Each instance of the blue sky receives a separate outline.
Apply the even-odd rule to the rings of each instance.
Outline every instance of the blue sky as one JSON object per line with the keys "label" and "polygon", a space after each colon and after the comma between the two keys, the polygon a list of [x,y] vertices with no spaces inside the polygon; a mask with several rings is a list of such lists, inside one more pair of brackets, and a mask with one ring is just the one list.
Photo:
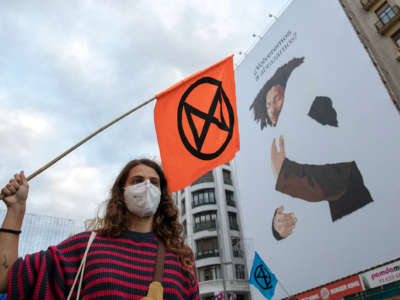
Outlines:
{"label": "blue sky", "polygon": [[[11,175],[23,169],[28,175],[100,127],[178,81],[234,53],[236,65],[244,57],[238,53],[248,51],[259,38],[252,35],[262,35],[275,19],[267,17],[271,13],[278,16],[288,1],[271,0],[267,1],[225,1],[135,1],[73,0],[69,1],[40,0],[36,1],[1,1],[0,6],[0,140],[0,185],[4,187]],[[100,203],[106,199],[113,180],[125,163],[134,158],[159,156],[153,121],[153,103],[116,124],[90,141],[46,171],[30,181],[31,188],[28,203],[28,212],[72,218],[86,218],[93,217]]]}

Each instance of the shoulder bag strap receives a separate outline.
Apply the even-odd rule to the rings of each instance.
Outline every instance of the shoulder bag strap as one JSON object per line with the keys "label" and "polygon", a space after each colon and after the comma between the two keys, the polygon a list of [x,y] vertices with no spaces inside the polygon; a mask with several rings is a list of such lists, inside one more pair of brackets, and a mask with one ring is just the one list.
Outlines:
{"label": "shoulder bag strap", "polygon": [[83,278],[86,261],[87,255],[91,245],[97,233],[93,231],[90,236],[88,242],[85,252],[78,270],[71,288],[68,295],[67,300],[70,300],[74,289],[78,279],[80,277],[76,300],[79,300],[80,294]]}
{"label": "shoulder bag strap", "polygon": [[158,239],[158,244],[157,253],[155,270],[154,274],[153,281],[157,281],[161,283],[163,274],[164,263],[165,251],[165,246],[163,242],[159,237]]}

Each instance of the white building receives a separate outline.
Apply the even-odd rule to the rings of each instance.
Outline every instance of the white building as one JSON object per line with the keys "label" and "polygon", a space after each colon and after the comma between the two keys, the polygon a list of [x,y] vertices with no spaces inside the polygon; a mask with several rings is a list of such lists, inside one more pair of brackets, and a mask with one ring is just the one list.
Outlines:
{"label": "white building", "polygon": [[234,169],[233,164],[229,163],[214,169],[198,179],[191,186],[173,194],[180,213],[180,220],[184,227],[185,242],[192,248],[195,254],[197,272],[199,281],[201,300],[213,300],[216,294],[225,292],[227,299],[246,300],[250,299],[250,291],[248,283],[248,272],[246,264],[240,220],[239,209],[234,180]]}

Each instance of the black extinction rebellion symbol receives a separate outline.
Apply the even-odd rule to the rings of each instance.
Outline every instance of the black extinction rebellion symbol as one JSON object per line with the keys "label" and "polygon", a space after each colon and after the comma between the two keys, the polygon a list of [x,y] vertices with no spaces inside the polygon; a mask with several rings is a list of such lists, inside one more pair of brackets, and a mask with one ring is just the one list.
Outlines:
{"label": "black extinction rebellion symbol", "polygon": [[[186,149],[193,155],[202,160],[210,160],[219,156],[226,148],[232,138],[234,126],[234,112],[229,100],[222,87],[222,82],[210,77],[203,77],[195,82],[186,90],[181,99],[178,107],[177,118],[180,137]],[[215,93],[210,106],[207,112],[201,111],[190,104],[187,101],[190,94],[194,89],[203,84],[207,84],[217,86],[217,89]],[[216,125],[219,129],[228,133],[226,139],[216,151],[212,153],[206,153],[202,152],[202,148],[210,128],[211,123],[212,124]],[[194,139],[195,145],[192,145],[189,141],[184,131],[182,122],[183,110],[184,110],[189,124],[190,130]],[[203,128],[198,132],[193,119],[193,115],[204,120]],[[227,109],[229,120],[227,124],[223,114],[223,105]],[[217,113],[219,113],[219,119],[215,117],[215,115],[218,104],[220,109]],[[206,101],[209,99],[203,99]]]}
{"label": "black extinction rebellion symbol", "polygon": [[270,273],[267,268],[263,265],[261,264],[257,266],[255,270],[254,276],[257,283],[262,289],[271,289],[272,287],[272,278]]}

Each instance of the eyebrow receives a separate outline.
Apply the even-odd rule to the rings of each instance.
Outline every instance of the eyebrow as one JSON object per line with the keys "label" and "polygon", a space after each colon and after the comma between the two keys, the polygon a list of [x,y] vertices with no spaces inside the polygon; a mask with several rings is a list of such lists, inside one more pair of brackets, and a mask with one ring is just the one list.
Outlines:
{"label": "eyebrow", "polygon": [[[137,176],[132,176],[130,179],[130,181],[136,179],[145,179],[145,177],[140,175],[135,175]],[[152,177],[147,178],[150,180],[153,179],[154,181],[154,179],[158,181],[159,181],[161,180],[157,177],[152,176]]]}

